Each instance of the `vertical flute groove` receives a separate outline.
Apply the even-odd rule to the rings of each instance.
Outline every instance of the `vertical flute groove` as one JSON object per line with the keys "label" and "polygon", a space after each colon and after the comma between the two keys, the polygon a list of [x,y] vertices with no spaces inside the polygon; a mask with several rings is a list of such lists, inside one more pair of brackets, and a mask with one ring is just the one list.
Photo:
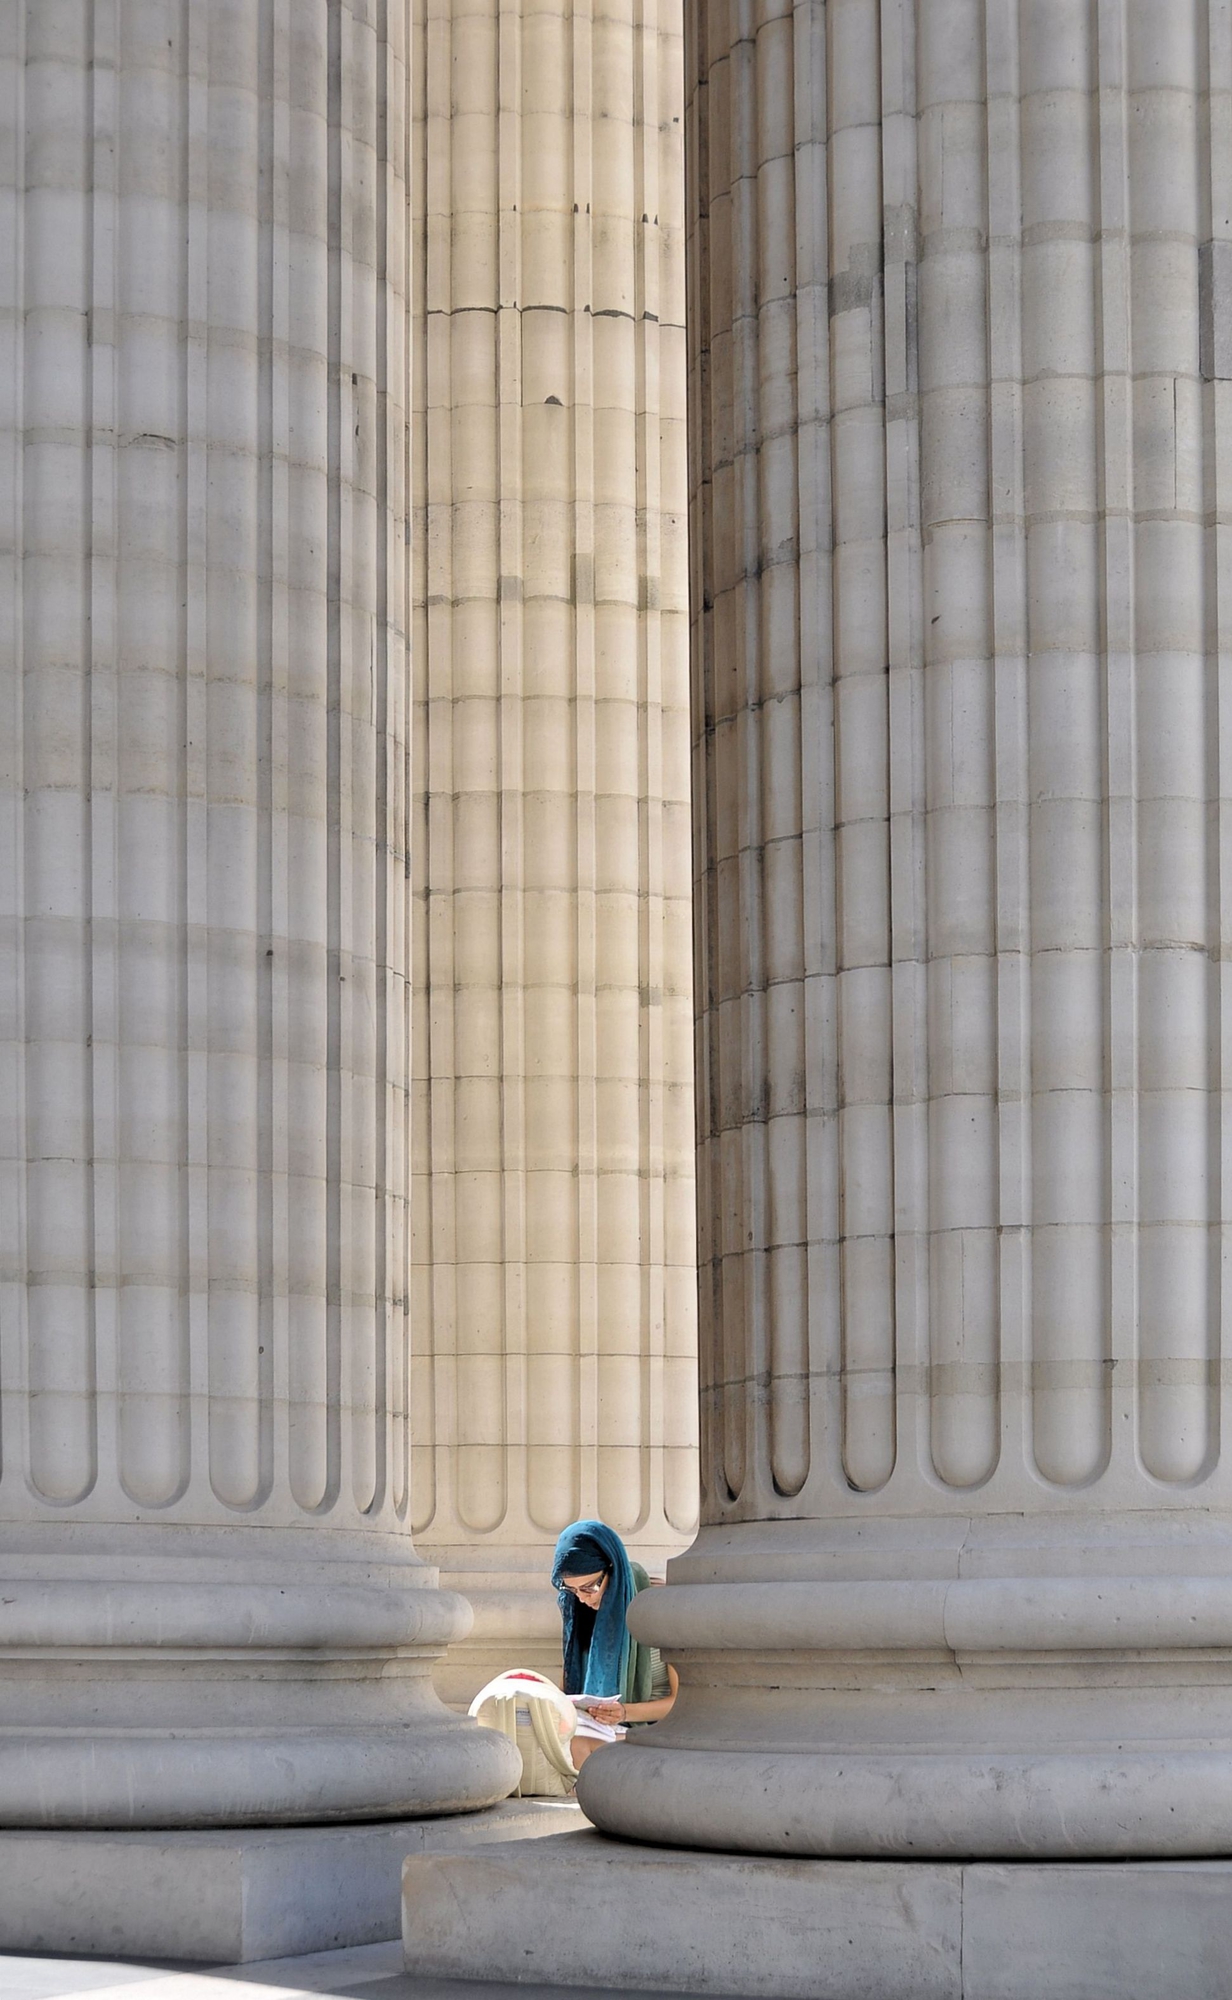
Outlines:
{"label": "vertical flute groove", "polygon": [[1140,1449],[1146,1469],[1162,1481],[1191,1481],[1206,1467],[1213,1441],[1210,1269],[1211,1185],[1207,1105],[1211,1081],[1208,972],[1210,879],[1207,741],[1208,730],[1197,244],[1201,235],[1197,134],[1197,47],[1191,19],[1163,19],[1128,0],[1126,57],[1132,108],[1128,168],[1136,461],[1142,468],[1136,492],[1135,602],[1139,929],[1138,1071],[1140,1115],[1139,1303]]}
{"label": "vertical flute groove", "polygon": [[[89,586],[91,551],[90,363],[85,329],[95,283],[90,232],[95,110],[89,76],[93,22],[87,14],[68,24],[63,46],[53,46],[45,20],[26,8],[26,104],[37,116],[64,65],[64,114],[76,124],[76,143],[65,147],[66,185],[26,186],[23,285],[23,514],[19,530],[43,585],[58,594],[60,614],[32,625],[33,606],[27,594],[23,641],[24,838],[23,843],[25,1069],[28,1319],[25,1466],[35,1493],[60,1506],[85,1499],[98,1475],[94,1295],[87,1276],[95,1262],[92,1154],[95,1063],[89,1046],[93,1004],[89,947],[89,899],[93,862],[87,788],[91,765]],[[54,277],[53,249],[77,283],[86,312],[72,312]],[[57,470],[66,490],[62,535],[50,475]],[[61,425],[78,436],[59,453],[53,439]],[[47,729],[58,710],[63,713],[63,734]]]}
{"label": "vertical flute groove", "polygon": [[782,742],[799,739],[803,680],[799,625],[799,446],[794,382],[797,374],[794,76],[794,21],[788,9],[764,17],[758,32],[757,297],[759,575],[757,585],[756,749],[760,770],[760,948],[762,956],[762,1039],[770,1064],[762,1169],[766,1182],[764,1307],[768,1320],[769,1413],[769,1480],[779,1494],[797,1495],[808,1478],[812,1454],[808,1384],[811,1305],[806,1250],[807,1133],[805,1092],[807,999],[803,885],[803,775],[798,757],[783,757]]}
{"label": "vertical flute groove", "polygon": [[332,1058],[328,1071],[325,1140],[326,1403],[332,1414],[328,1446],[330,1496],[342,1486],[345,1449],[341,1424],[342,1352],[345,1336],[342,1125],[344,1109],[342,955],[342,821],[341,817],[342,735],[343,503],[341,445],[344,400],[341,375],[342,235],[345,194],[342,179],[342,42],[343,0],[328,0],[327,89],[327,186],[328,190],[326,376],[327,555],[326,768],[328,797],[340,801],[338,815],[329,816],[326,885],[327,991],[327,1047]]}
{"label": "vertical flute groove", "polygon": [[747,1244],[752,1240],[747,1209],[745,1150],[746,1089],[756,1097],[765,1079],[744,1073],[746,1010],[743,991],[745,908],[743,879],[746,809],[740,734],[741,598],[735,583],[741,559],[738,450],[741,401],[736,323],[751,275],[738,265],[737,184],[738,62],[749,54],[733,43],[735,0],[720,10],[721,27],[730,31],[724,54],[709,70],[707,96],[711,242],[709,343],[714,409],[712,492],[715,549],[714,586],[716,610],[722,602],[723,657],[716,661],[714,700],[714,924],[718,990],[713,1000],[726,1031],[716,1045],[718,1098],[715,1131],[721,1224],[718,1249],[721,1304],[717,1321],[723,1478],[732,1499],[742,1496],[750,1469],[754,1358],[748,1347]]}
{"label": "vertical flute groove", "polygon": [[274,729],[276,584],[274,553],[275,511],[275,381],[280,359],[275,350],[275,167],[274,17],[272,0],[260,0],[256,22],[257,132],[256,297],[255,411],[257,567],[255,728],[256,732],[256,856],[257,895],[253,926],[258,940],[255,1050],[257,1142],[256,1152],[257,1236],[256,1390],[260,1409],[261,1485],[268,1492],[282,1457],[274,1403],[275,1314],[282,1289],[274,1276],[279,1184],[278,1136],[275,1124],[275,992],[274,937],[276,774]]}
{"label": "vertical flute groove", "polygon": [[691,811],[692,828],[694,937],[693,969],[697,1015],[694,1033],[694,1075],[698,1127],[697,1172],[698,1342],[700,1485],[702,1506],[719,1513],[723,1477],[718,1336],[721,1330],[722,1228],[724,1209],[714,1141],[717,1124],[717,1052],[713,1030],[718,940],[715,901],[712,759],[712,676],[709,669],[714,604],[711,523],[713,466],[710,383],[710,169],[708,135],[708,12],[689,7],[685,11],[685,79],[686,175],[691,167],[693,201],[688,219],[687,256],[688,319],[695,331],[698,377],[688,441],[688,505],[695,528],[688,547],[691,614],[704,648],[690,683],[690,729],[695,767]]}
{"label": "vertical flute groove", "polygon": [[120,930],[120,816],[121,768],[116,568],[119,516],[116,458],[120,412],[117,406],[117,309],[119,302],[117,66],[123,24],[120,0],[94,0],[90,15],[90,152],[87,188],[92,338],[86,361],[88,421],[84,496],[88,519],[84,606],[86,623],[89,837],[86,897],[90,1000],[91,1289],[96,1475],[100,1459],[116,1467],[120,1413],[117,1399],[99,1393],[99,1384],[116,1381],[125,1250],[121,1203],[122,1167],[120,1048],[123,1005]]}
{"label": "vertical flute groove", "polygon": [[839,1074],[842,1080],[839,1105],[843,1327],[844,1470],[851,1485],[866,1491],[884,1485],[894,1467],[894,1319],[890,853],[884,333],[882,253],[880,10],[875,0],[843,0],[829,11],[830,312],[835,714]]}
{"label": "vertical flute groove", "polygon": [[374,111],[373,150],[375,179],[372,458],[374,497],[389,496],[389,511],[374,510],[375,577],[373,590],[375,697],[372,705],[373,775],[373,819],[377,833],[373,939],[375,975],[375,1040],[386,1072],[379,1076],[373,1104],[373,1255],[372,1462],[369,1510],[379,1509],[389,1493],[390,1333],[393,1310],[390,1298],[391,1228],[394,1206],[390,1188],[390,1088],[405,1087],[407,1080],[393,1042],[394,998],[402,952],[391,958],[394,883],[403,866],[404,843],[390,794],[389,774],[399,737],[391,733],[390,691],[394,667],[390,636],[391,546],[401,516],[401,495],[392,487],[389,442],[390,399],[388,294],[390,239],[390,109],[397,77],[389,40],[389,0],[377,0],[373,62]]}
{"label": "vertical flute groove", "polygon": [[885,437],[887,752],[890,1047],[892,1114],[894,1408],[885,1435],[896,1465],[926,1451],[930,1401],[919,1385],[926,1383],[929,1339],[927,933],[925,898],[924,662],[918,328],[920,252],[916,16],[913,0],[882,0],[880,61],[881,165],[884,239],[883,306]]}
{"label": "vertical flute groove", "polygon": [[25,1372],[29,1343],[27,1293],[18,1276],[28,1266],[26,1068],[27,1021],[19,930],[25,915],[25,872],[23,806],[26,788],[24,729],[25,646],[21,551],[24,512],[23,487],[25,274],[24,270],[25,112],[27,9],[15,9],[10,46],[0,58],[0,85],[7,113],[1,124],[8,143],[0,163],[0,186],[12,192],[0,201],[0,567],[7,624],[6,649],[13,666],[0,729],[0,975],[0,1091],[9,1107],[9,1142],[0,1155],[0,1478],[10,1464],[21,1466],[26,1419]]}
{"label": "vertical flute groove", "polygon": [[[1213,1043],[1218,1053],[1214,1097],[1217,1131],[1213,1152],[1212,1214],[1222,1220],[1212,1247],[1217,1273],[1212,1288],[1217,1314],[1216,1360],[1221,1388],[1216,1409],[1218,1454],[1228,1435],[1232,1381],[1228,1367],[1228,1331],[1232,1315],[1232,1258],[1228,1254],[1232,1222],[1228,1212],[1232,1186],[1232,1123],[1228,1116],[1232,1078],[1232,817],[1232,609],[1229,599],[1232,547],[1228,524],[1226,468],[1232,386],[1217,372],[1213,353],[1205,373],[1205,510],[1207,529],[1208,618],[1207,648],[1215,663],[1214,689],[1216,760],[1215,898],[1216,964],[1213,973]],[[1227,0],[1207,0],[1207,70],[1210,92],[1206,138],[1207,147],[1206,224],[1211,234],[1207,253],[1211,299],[1202,303],[1214,335],[1213,277],[1216,257],[1227,271],[1232,254],[1232,7]]]}
{"label": "vertical flute groove", "polygon": [[1099,413],[1100,601],[1108,832],[1105,889],[1109,917],[1107,1118],[1109,1178],[1108,1296],[1110,1360],[1112,1364],[1112,1465],[1117,1470],[1137,1461],[1139,1385],[1137,996],[1138,992],[1136,843],[1135,604],[1134,481],[1127,148],[1129,115],[1125,71],[1125,0],[1099,0],[1094,19],[1098,100],[1099,220],[1098,250],[1101,404]]}
{"label": "vertical flute groove", "polygon": [[1023,148],[1022,43],[1025,16],[1018,0],[998,0],[987,14],[986,48],[989,257],[990,492],[992,513],[991,618],[996,665],[994,695],[996,782],[997,1061],[1002,1399],[1002,1448],[1012,1464],[1025,1455],[1032,1412],[1028,1383],[1031,1360],[1032,1259],[1031,1047],[1032,903],[1030,880],[1030,705],[1028,537],[1024,455],[1024,316],[1023,185],[1029,171]]}
{"label": "vertical flute groove", "polygon": [[941,1480],[956,1488],[986,1480],[995,1465],[999,1427],[997,1214],[996,1210],[992,702],[989,565],[986,122],[982,8],[919,9],[921,263],[919,309],[925,629],[930,1146],[932,1461]]}
{"label": "vertical flute groove", "polygon": [[1031,1286],[1032,1452],[1041,1474],[1059,1484],[1080,1484],[1098,1473],[1109,1447],[1104,1221],[1108,1188],[1104,1122],[1104,795],[1098,581],[1094,70],[1089,23],[1073,11],[1023,14],[1021,27],[1023,380],[1030,650],[1027,737],[1029,797],[1032,1240]]}

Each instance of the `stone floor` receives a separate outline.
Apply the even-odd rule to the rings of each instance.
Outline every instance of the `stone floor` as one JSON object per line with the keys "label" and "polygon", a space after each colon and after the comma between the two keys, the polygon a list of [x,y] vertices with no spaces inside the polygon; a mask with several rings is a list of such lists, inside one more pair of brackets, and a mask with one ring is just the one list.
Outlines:
{"label": "stone floor", "polygon": [[[403,1969],[401,1943],[391,1943],[213,1969],[172,1967],[43,1956],[0,1955],[0,2000],[72,2000],[79,1995],[92,2000],[238,2000],[233,1989],[237,1983],[253,1989],[250,2000],[296,2000],[302,1995],[354,1996],[354,2000],[512,2000],[564,2000],[564,1989],[532,1985],[477,1984],[414,1978]],[[588,1988],[584,2000],[627,2000],[626,1993]],[[680,1996],[639,1993],[635,2000],[680,2000]]]}

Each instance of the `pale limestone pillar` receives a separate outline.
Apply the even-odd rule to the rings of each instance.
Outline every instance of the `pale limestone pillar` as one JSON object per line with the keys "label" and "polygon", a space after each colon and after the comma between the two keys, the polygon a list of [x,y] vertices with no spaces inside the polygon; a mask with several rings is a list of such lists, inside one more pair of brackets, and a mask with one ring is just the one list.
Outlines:
{"label": "pale limestone pillar", "polygon": [[689,48],[696,764],[698,802],[704,1531],[632,1621],[681,1667],[679,1710],[646,1743],[590,1760],[581,1791],[601,1827],[649,1838],[792,1854],[1090,1856],[1226,1853],[1232,1786],[1232,1468],[1227,1435],[1230,952],[1228,648],[1232,391],[1232,18],[1195,0],[812,0],[690,0]]}
{"label": "pale limestone pillar", "polygon": [[406,792],[407,5],[24,0],[1,17],[0,522],[5,640],[0,770],[0,1824],[121,1827],[378,1817],[485,1804],[508,1790],[517,1767],[506,1743],[447,1714],[430,1689],[430,1663],[468,1618],[415,1555],[408,1528]]}
{"label": "pale limestone pillar", "polygon": [[419,359],[416,400],[414,1123],[415,1533],[477,1609],[474,1636],[437,1674],[450,1699],[466,1698],[493,1672],[520,1662],[559,1671],[561,1624],[547,1575],[557,1531],[578,1514],[602,1515],[653,1568],[688,1541],[697,1515],[688,714],[681,10],[675,0],[422,0],[416,85]]}

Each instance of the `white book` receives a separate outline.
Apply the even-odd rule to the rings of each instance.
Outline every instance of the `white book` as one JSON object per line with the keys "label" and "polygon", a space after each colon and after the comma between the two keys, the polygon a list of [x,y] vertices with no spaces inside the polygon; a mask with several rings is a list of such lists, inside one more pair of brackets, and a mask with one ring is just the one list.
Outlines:
{"label": "white book", "polygon": [[609,1725],[583,1713],[578,1720],[574,1734],[578,1737],[606,1743],[623,1739],[627,1732],[623,1725]]}

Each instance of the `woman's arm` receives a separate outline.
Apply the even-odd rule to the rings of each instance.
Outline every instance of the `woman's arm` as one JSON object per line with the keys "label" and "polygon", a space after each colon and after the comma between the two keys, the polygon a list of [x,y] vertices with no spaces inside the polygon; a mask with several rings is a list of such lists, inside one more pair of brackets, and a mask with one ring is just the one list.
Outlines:
{"label": "woman's arm", "polygon": [[677,1696],[679,1680],[675,1669],[668,1664],[667,1670],[670,1687],[670,1694],[653,1701],[627,1704],[615,1702],[593,1711],[597,1719],[612,1724],[657,1722],[669,1713]]}

